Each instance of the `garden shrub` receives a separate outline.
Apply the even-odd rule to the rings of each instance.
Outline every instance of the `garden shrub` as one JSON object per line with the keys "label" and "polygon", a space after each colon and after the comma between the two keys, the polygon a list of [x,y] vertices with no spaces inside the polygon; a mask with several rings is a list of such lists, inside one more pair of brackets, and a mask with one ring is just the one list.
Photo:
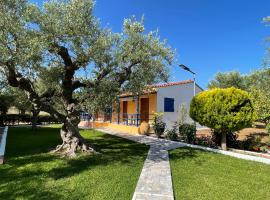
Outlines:
{"label": "garden shrub", "polygon": [[267,129],[268,134],[270,134],[270,124],[269,122],[266,126],[266,131]]}
{"label": "garden shrub", "polygon": [[249,136],[244,140],[243,141],[239,141],[239,147],[244,150],[256,150],[256,151],[260,150],[261,145],[262,147],[261,138],[258,136],[251,135]]}
{"label": "garden shrub", "polygon": [[[7,114],[6,116],[5,114],[4,120],[3,118],[4,124],[9,125],[13,125],[21,123],[30,124],[32,123],[32,115],[28,114]],[[49,115],[39,115],[37,118],[37,124],[48,123],[59,123],[59,121]]]}
{"label": "garden shrub", "polygon": [[196,137],[195,140],[195,144],[208,147],[215,148],[218,146],[213,140],[212,136],[202,136],[200,137]]}
{"label": "garden shrub", "polygon": [[219,88],[201,92],[193,98],[190,107],[190,115],[192,119],[203,125],[215,130],[217,133],[221,134],[222,142],[222,149],[226,149],[226,134],[234,132],[242,129],[251,125],[253,121],[254,117],[253,110],[254,110],[248,92],[238,89],[232,87],[224,89]]}
{"label": "garden shrub", "polygon": [[155,113],[153,125],[153,129],[155,134],[159,139],[160,137],[164,132],[166,127],[166,123],[164,122],[163,121],[163,113]]}
{"label": "garden shrub", "polygon": [[167,130],[166,135],[166,139],[167,139],[175,141],[179,138],[178,137],[176,127],[172,127],[174,128]]}
{"label": "garden shrub", "polygon": [[179,132],[180,136],[182,136],[185,142],[192,144],[194,143],[196,136],[196,129],[195,125],[191,124],[189,124],[183,123],[185,124],[180,124],[179,127]]}

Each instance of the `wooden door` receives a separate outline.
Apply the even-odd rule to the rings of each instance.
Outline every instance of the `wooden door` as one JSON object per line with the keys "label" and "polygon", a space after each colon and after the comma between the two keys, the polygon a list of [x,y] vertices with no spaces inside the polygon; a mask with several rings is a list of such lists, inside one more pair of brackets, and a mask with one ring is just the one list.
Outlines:
{"label": "wooden door", "polygon": [[123,110],[122,117],[122,121],[126,121],[127,116],[128,102],[127,101],[123,101]]}
{"label": "wooden door", "polygon": [[142,121],[148,122],[149,120],[149,98],[141,98],[140,103],[141,101],[140,112],[140,120],[141,118],[140,122],[144,122]]}

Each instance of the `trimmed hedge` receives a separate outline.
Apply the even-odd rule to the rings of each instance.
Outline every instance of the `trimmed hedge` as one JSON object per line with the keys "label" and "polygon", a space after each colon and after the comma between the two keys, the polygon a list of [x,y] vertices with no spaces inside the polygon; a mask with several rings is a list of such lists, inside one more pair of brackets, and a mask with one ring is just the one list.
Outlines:
{"label": "trimmed hedge", "polygon": [[[8,115],[1,116],[3,119],[4,124],[9,125],[15,125],[20,123],[31,124],[32,122],[32,116],[28,114],[6,114]],[[38,116],[37,123],[37,124],[48,123],[60,123],[60,122],[56,120],[52,117],[48,115],[43,115],[45,116]]]}
{"label": "trimmed hedge", "polygon": [[203,125],[213,129],[219,132],[224,132],[228,133],[240,130],[251,125],[254,119],[253,111],[254,111],[251,100],[250,99],[249,94],[245,91],[233,87],[231,88],[222,89],[220,88],[214,89],[202,92],[195,96],[192,101],[190,107],[190,115],[192,119]]}

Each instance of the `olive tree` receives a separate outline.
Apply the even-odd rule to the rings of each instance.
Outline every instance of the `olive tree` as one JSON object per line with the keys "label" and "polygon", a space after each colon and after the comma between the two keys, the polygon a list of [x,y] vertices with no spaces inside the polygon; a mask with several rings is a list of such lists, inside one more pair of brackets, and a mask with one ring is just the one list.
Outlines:
{"label": "olive tree", "polygon": [[[79,133],[78,126],[79,120],[79,104],[83,101],[93,102],[100,99],[100,95],[109,100],[123,90],[130,90],[134,91],[142,89],[144,85],[166,79],[168,75],[168,67],[171,63],[173,58],[173,52],[166,42],[160,41],[159,37],[156,32],[146,32],[142,21],[137,21],[133,18],[124,20],[122,33],[114,33],[107,29],[101,28],[99,22],[93,15],[93,0],[73,0],[61,1],[54,0],[44,3],[42,7],[28,3],[26,0],[0,0],[0,67],[10,86],[16,87],[25,92],[28,98],[36,109],[44,111],[63,123],[60,133],[63,143],[56,148],[54,152],[61,152],[69,156],[75,156],[77,151],[95,153],[95,151]],[[82,90],[87,90],[87,98],[80,98],[76,94]],[[42,87],[36,85],[37,81],[44,83]]]}
{"label": "olive tree", "polygon": [[245,84],[245,76],[244,76],[237,71],[234,71],[230,72],[220,72],[215,75],[214,79],[209,82],[207,87],[210,89],[217,88],[226,88],[233,87],[241,89],[246,89]]}
{"label": "olive tree", "polygon": [[192,101],[190,107],[190,114],[191,118],[199,123],[212,129],[221,135],[221,146],[223,150],[227,150],[226,139],[226,134],[240,130],[248,126],[250,126],[253,121],[253,106],[248,93],[245,91],[239,89],[233,88],[219,89],[214,89],[202,92],[195,96]]}

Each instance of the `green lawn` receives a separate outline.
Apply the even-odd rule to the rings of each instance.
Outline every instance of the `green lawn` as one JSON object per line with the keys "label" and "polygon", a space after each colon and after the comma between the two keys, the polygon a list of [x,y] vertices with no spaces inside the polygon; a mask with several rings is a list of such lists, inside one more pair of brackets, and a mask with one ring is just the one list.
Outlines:
{"label": "green lawn", "polygon": [[180,148],[170,152],[170,163],[172,171],[174,189],[176,200],[184,199],[187,200],[213,200],[217,199],[232,200],[252,200],[263,200],[270,199],[270,166],[250,161],[247,161],[219,154],[187,148]]}
{"label": "green lawn", "polygon": [[59,128],[40,128],[36,133],[27,128],[9,128],[7,144],[6,164],[0,167],[0,199],[40,199],[51,199],[85,199],[104,200],[121,199],[126,200],[131,199],[145,159],[148,151],[148,147],[144,145],[135,143],[95,131],[81,131],[82,135],[95,145],[96,149],[103,154],[94,156],[82,155],[74,159],[61,158],[47,153],[49,149],[54,148],[56,145],[61,143],[59,136]]}

